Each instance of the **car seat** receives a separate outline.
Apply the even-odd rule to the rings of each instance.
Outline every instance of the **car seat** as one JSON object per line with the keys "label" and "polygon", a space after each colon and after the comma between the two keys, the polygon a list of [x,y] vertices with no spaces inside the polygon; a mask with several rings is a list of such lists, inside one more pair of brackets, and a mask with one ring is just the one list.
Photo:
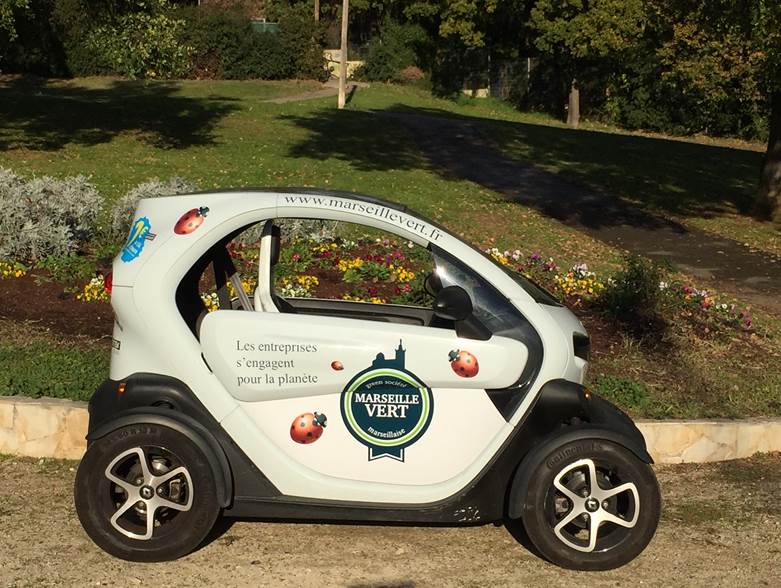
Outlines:
{"label": "car seat", "polygon": [[262,230],[258,266],[258,283],[253,296],[255,310],[263,312],[281,312],[292,313],[296,311],[291,304],[276,294],[275,289],[273,268],[279,260],[281,245],[281,232],[279,227],[275,225],[273,221],[269,220],[265,224]]}

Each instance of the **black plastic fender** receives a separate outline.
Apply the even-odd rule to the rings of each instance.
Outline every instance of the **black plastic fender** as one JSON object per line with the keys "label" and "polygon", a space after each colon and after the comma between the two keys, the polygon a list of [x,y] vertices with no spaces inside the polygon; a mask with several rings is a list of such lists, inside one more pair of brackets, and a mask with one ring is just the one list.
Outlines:
{"label": "black plastic fender", "polygon": [[131,425],[150,424],[167,427],[181,433],[199,448],[207,459],[215,480],[217,495],[220,507],[225,508],[230,505],[233,495],[233,486],[230,465],[219,443],[207,429],[193,418],[181,412],[161,407],[148,406],[128,409],[117,414],[88,433],[87,438],[88,442],[99,439],[120,428]]}
{"label": "black plastic fender", "polygon": [[[644,438],[632,420],[620,409],[608,401],[592,393],[582,385],[562,379],[550,381],[543,386],[533,409],[523,426],[535,432],[538,440],[521,461],[513,476],[508,497],[508,517],[517,519],[521,514],[531,474],[531,464],[536,462],[540,454],[551,451],[555,446],[572,441],[591,438],[605,439],[626,447],[640,459],[649,464],[654,462],[647,450]],[[563,422],[569,426],[560,427]]]}
{"label": "black plastic fender", "polygon": [[607,440],[622,446],[633,452],[638,458],[647,463],[653,463],[652,459],[648,453],[644,443],[638,444],[636,440],[621,431],[613,430],[587,424],[582,426],[568,428],[557,434],[554,434],[539,444],[525,456],[514,475],[509,494],[507,514],[509,518],[519,518],[522,514],[529,484],[533,473],[533,464],[537,463],[541,456],[547,455],[555,450],[555,448],[568,443],[593,439]]}

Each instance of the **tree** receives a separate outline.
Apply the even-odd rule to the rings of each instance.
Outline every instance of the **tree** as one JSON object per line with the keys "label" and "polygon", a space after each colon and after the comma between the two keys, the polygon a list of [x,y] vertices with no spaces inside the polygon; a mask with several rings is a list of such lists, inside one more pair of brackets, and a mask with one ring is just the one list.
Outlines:
{"label": "tree", "polygon": [[765,83],[770,95],[770,115],[768,144],[760,176],[760,184],[755,203],[754,212],[760,219],[771,220],[781,227],[781,4],[776,0],[755,0],[755,23],[754,30],[759,50],[763,52],[767,61],[765,69],[766,75]]}
{"label": "tree", "polygon": [[9,40],[13,40],[16,36],[16,32],[14,24],[14,17],[13,12],[14,8],[20,9],[24,9],[28,8],[29,0],[0,0],[0,31],[5,31],[9,38]]}
{"label": "tree", "polygon": [[530,25],[537,33],[534,43],[539,50],[554,56],[565,69],[569,82],[568,124],[576,128],[579,123],[579,92],[578,77],[588,62],[617,56],[632,45],[642,34],[646,22],[645,1],[639,0],[537,0],[530,13]]}

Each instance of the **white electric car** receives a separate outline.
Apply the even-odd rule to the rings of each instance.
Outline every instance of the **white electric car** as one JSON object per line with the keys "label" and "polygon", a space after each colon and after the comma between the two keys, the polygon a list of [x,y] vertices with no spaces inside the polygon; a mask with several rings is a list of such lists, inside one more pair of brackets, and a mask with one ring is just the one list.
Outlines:
{"label": "white electric car", "polygon": [[[553,563],[573,569],[598,570],[621,566],[643,551],[655,532],[660,512],[660,494],[642,435],[624,413],[583,387],[590,341],[578,318],[541,288],[498,264],[440,226],[401,206],[354,194],[301,189],[220,191],[140,201],[127,241],[114,262],[111,301],[115,315],[110,376],[91,398],[88,449],[79,467],[75,485],[75,506],[85,530],[100,547],[119,558],[141,561],[169,560],[185,555],[203,542],[219,516],[303,521],[438,525],[504,524],[524,546]],[[275,289],[274,269],[281,248],[279,225],[286,219],[320,219],[353,223],[426,249],[433,271],[424,283],[434,302],[429,307],[281,296]],[[246,295],[227,245],[250,226],[260,233],[256,290]],[[213,283],[221,308],[208,313],[200,293],[206,275]]]}

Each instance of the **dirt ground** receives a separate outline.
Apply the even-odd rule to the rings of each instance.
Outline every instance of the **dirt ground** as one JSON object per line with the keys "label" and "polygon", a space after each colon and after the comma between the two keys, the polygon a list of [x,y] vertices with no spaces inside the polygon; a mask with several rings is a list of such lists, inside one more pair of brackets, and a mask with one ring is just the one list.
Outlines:
{"label": "dirt ground", "polygon": [[614,586],[636,584],[651,586],[777,586],[781,573],[781,453],[744,460],[704,465],[666,466],[657,469],[665,501],[663,519],[655,539],[640,557],[620,570],[598,573],[568,572],[539,560],[519,546],[503,528],[487,527],[454,529],[238,522],[198,551],[174,563],[136,564],[113,559],[93,545],[79,526],[70,496],[76,463],[0,457],[0,586],[126,586],[147,585],[170,586],[319,586],[381,587],[444,586]]}

